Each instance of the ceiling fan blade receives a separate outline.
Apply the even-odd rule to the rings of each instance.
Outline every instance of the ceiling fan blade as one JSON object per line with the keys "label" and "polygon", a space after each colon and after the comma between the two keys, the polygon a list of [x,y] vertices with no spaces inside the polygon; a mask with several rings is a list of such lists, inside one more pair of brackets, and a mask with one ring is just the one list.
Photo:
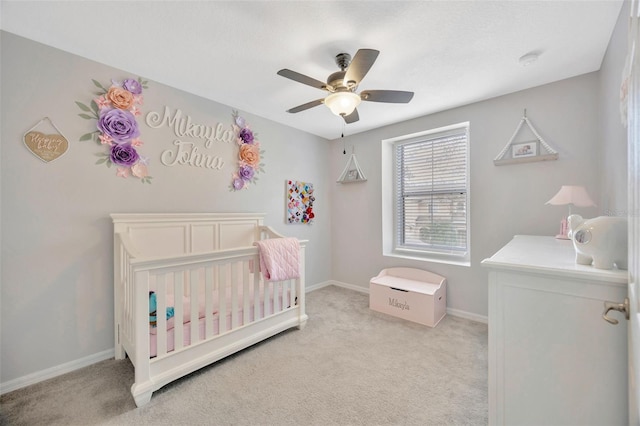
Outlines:
{"label": "ceiling fan blade", "polygon": [[410,102],[413,97],[414,93],[405,91],[377,90],[369,90],[361,92],[360,96],[363,101],[377,102],[394,103],[406,103]]}
{"label": "ceiling fan blade", "polygon": [[318,80],[312,78],[294,71],[287,69],[283,69],[279,71],[278,70],[277,74],[286,78],[323,90],[329,90],[327,84]]}
{"label": "ceiling fan blade", "polygon": [[290,113],[295,113],[303,111],[319,105],[323,104],[324,99],[322,98],[297,106],[286,111]]}
{"label": "ceiling fan blade", "polygon": [[357,109],[353,109],[355,110],[350,114],[345,116],[343,116],[344,121],[348,124],[356,122],[359,120],[359,115]]}
{"label": "ceiling fan blade", "polygon": [[359,49],[353,58],[345,73],[344,80],[346,86],[348,82],[353,81],[355,85],[359,84],[362,79],[363,79],[374,63],[380,52],[372,49]]}

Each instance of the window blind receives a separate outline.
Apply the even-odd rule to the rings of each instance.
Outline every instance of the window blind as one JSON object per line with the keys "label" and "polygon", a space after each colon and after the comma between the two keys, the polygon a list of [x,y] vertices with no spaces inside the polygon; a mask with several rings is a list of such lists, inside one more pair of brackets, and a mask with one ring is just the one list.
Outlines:
{"label": "window blind", "polygon": [[398,143],[395,147],[395,173],[396,247],[445,253],[462,254],[466,253],[468,248],[467,235],[467,189],[468,185],[467,166],[467,147],[468,133],[465,127],[442,133],[431,134],[420,139]]}

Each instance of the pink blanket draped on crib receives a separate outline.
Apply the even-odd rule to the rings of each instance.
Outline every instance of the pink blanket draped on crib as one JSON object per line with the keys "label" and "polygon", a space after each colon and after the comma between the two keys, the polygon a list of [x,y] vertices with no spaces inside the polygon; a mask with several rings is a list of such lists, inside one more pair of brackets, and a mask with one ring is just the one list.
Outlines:
{"label": "pink blanket draped on crib", "polygon": [[297,238],[274,238],[253,242],[259,248],[260,268],[266,281],[279,281],[298,278],[300,277],[299,268],[299,243]]}

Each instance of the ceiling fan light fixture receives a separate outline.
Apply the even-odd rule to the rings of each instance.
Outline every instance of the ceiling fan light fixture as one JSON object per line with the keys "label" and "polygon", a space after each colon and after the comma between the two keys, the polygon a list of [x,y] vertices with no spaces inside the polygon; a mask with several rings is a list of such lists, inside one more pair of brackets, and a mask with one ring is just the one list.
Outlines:
{"label": "ceiling fan light fixture", "polygon": [[342,116],[350,115],[361,102],[360,96],[355,93],[343,91],[344,92],[336,92],[329,95],[324,99],[324,102],[335,115]]}
{"label": "ceiling fan light fixture", "polygon": [[341,116],[347,125],[359,121],[359,113],[356,108],[362,101],[388,103],[408,103],[413,97],[413,92],[389,90],[367,90],[357,94],[357,89],[362,80],[369,71],[378,57],[379,51],[372,49],[359,49],[353,58],[347,53],[341,53],[336,56],[336,63],[341,70],[330,74],[325,83],[316,79],[285,68],[276,73],[281,76],[306,85],[329,92],[325,96],[287,110],[288,113],[297,113],[324,104],[329,108],[334,115]]}

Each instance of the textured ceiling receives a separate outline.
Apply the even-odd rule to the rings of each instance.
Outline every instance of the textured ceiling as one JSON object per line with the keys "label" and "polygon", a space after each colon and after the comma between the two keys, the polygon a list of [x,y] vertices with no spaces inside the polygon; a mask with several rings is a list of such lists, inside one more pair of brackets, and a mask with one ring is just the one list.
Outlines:
{"label": "textured ceiling", "polygon": [[[376,62],[359,86],[358,91],[376,89],[413,91],[416,95],[409,104],[362,103],[359,108],[360,121],[344,126],[345,134],[353,134],[462,105],[598,70],[601,63],[622,5],[621,0],[527,1],[509,0],[495,1],[196,1],[1,1],[1,29],[230,106],[329,139],[338,138],[343,129],[343,121],[323,105],[295,114],[284,112],[289,108],[323,97],[325,92],[275,75],[279,69],[288,68],[322,81],[338,69],[333,57],[342,51],[354,55],[359,48],[373,48],[381,52]],[[517,59],[530,52],[539,52],[539,60],[528,66],[522,66]]]}

